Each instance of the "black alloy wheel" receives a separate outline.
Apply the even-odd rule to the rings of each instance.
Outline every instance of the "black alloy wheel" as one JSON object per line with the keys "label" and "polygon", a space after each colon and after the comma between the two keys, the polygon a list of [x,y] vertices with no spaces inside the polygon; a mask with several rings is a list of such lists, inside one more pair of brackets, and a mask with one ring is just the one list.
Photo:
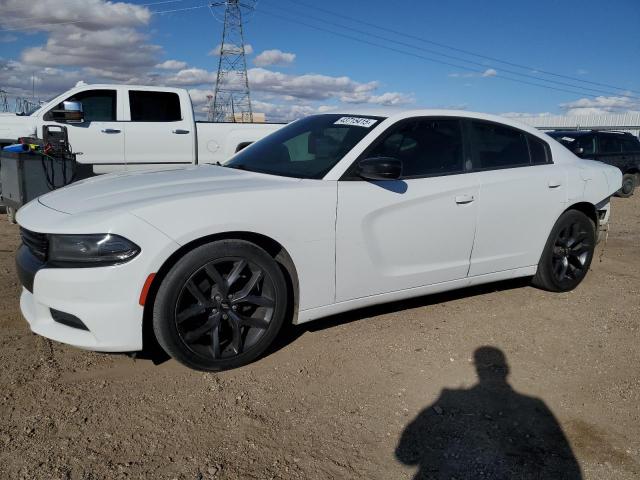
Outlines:
{"label": "black alloy wheel", "polygon": [[174,358],[189,367],[204,370],[221,370],[246,364],[258,357],[274,339],[282,325],[286,309],[286,286],[282,272],[274,260],[262,249],[248,242],[226,240],[202,246],[190,252],[173,267],[161,284],[154,307],[154,329],[160,345]]}
{"label": "black alloy wheel", "polygon": [[580,223],[576,221],[565,226],[561,229],[557,237],[553,248],[552,261],[554,277],[558,282],[562,282],[575,280],[584,276],[586,265],[593,247],[592,241],[589,237],[589,233]]}
{"label": "black alloy wheel", "polygon": [[533,280],[534,285],[546,290],[558,292],[570,291],[578,286],[587,274],[594,254],[596,239],[594,222],[582,212],[575,210],[570,210],[562,214],[554,226],[548,239],[538,266],[538,270]]}

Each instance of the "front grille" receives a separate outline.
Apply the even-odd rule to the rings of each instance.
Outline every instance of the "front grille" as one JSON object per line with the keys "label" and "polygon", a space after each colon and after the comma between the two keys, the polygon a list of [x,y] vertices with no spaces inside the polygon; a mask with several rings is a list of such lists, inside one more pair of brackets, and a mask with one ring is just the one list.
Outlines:
{"label": "front grille", "polygon": [[34,256],[42,261],[46,261],[49,244],[48,238],[46,234],[38,233],[20,227],[20,231],[22,242]]}

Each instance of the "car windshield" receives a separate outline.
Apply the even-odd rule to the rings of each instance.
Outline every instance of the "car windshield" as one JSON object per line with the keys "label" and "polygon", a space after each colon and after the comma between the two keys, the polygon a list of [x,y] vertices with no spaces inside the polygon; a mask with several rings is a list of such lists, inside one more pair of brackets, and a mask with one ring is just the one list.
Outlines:
{"label": "car windshield", "polygon": [[256,172],[289,177],[319,179],[323,177],[358,143],[377,125],[384,119],[380,117],[339,115],[335,114],[322,114],[304,118],[288,125],[255,143],[240,152],[223,166]]}

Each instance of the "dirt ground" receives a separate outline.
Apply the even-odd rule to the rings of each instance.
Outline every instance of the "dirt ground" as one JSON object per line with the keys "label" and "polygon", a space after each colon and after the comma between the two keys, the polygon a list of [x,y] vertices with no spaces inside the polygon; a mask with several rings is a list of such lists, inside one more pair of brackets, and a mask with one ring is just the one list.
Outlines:
{"label": "dirt ground", "polygon": [[205,374],[185,369],[173,361],[163,362],[82,351],[33,335],[18,311],[19,290],[13,263],[18,240],[18,229],[0,218],[0,478],[55,479],[151,478],[156,479],[326,479],[330,478],[409,479],[418,473],[426,478],[546,478],[627,479],[640,478],[640,196],[614,200],[609,243],[600,246],[588,277],[576,291],[566,294],[546,293],[519,281],[475,288],[362,310],[290,329],[269,355],[250,366],[219,374]]}

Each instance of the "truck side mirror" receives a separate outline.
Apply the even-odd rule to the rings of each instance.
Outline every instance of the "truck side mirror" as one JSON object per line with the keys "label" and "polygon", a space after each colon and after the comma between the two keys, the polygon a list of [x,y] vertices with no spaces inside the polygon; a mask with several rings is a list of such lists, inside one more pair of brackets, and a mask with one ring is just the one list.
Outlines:
{"label": "truck side mirror", "polygon": [[51,111],[54,120],[62,122],[71,124],[76,123],[84,123],[83,107],[81,102],[77,101],[65,101],[61,103],[63,107],[62,109],[56,109]]}
{"label": "truck side mirror", "polygon": [[577,147],[572,151],[578,156],[580,156],[584,154],[584,148],[582,147]]}

